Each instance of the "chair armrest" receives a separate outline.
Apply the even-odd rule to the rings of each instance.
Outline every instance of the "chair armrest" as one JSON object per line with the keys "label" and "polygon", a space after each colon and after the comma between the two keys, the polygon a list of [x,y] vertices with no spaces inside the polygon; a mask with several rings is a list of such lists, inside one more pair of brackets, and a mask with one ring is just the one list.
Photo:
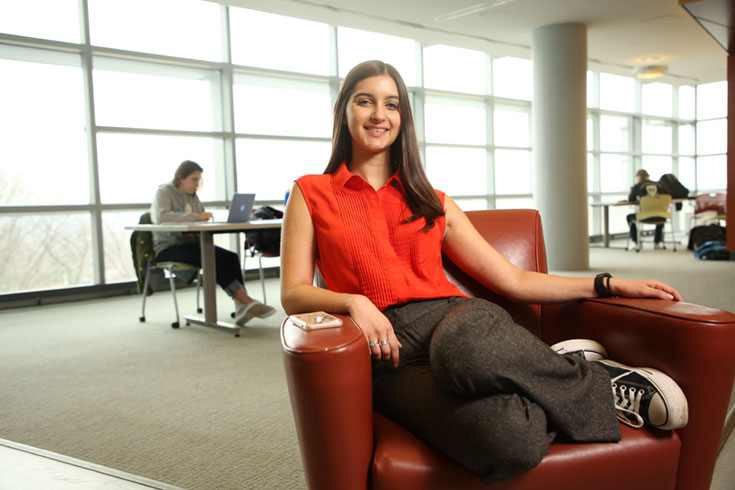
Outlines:
{"label": "chair armrest", "polygon": [[677,489],[708,489],[717,455],[721,433],[735,374],[735,315],[728,312],[691,304],[660,300],[616,298],[612,299],[593,299],[559,305],[543,305],[542,310],[542,339],[549,344],[568,338],[593,338],[606,347],[610,358],[632,366],[656,368],[668,374],[680,385],[687,398],[689,409],[689,424],[677,432],[682,442]]}
{"label": "chair armrest", "polygon": [[283,359],[289,391],[307,482],[310,489],[318,490],[366,489],[373,451],[373,423],[371,358],[363,333],[350,317],[338,315],[343,321],[342,327],[306,331],[294,325],[287,319],[282,323],[281,336]]}

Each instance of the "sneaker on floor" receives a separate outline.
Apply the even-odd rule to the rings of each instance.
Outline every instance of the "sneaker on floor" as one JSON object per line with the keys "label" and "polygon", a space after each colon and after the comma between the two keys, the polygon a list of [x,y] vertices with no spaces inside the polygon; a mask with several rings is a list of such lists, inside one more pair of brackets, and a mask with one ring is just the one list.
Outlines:
{"label": "sneaker on floor", "polygon": [[262,318],[266,318],[276,313],[276,310],[272,307],[255,300],[254,301],[240,305],[237,310],[235,317],[235,322],[238,326],[242,326],[255,317]]}
{"label": "sneaker on floor", "polygon": [[560,354],[581,358],[585,359],[589,361],[605,359],[607,358],[607,353],[604,347],[596,341],[588,339],[571,339],[554,344],[551,349]]}
{"label": "sneaker on floor", "polygon": [[266,318],[271,316],[276,313],[276,309],[270,306],[265,304],[258,301],[254,301],[253,304],[254,316],[261,318]]}
{"label": "sneaker on floor", "polygon": [[253,302],[241,304],[237,309],[235,315],[235,321],[236,325],[241,326],[245,325],[249,321],[256,316],[257,309],[255,307],[258,302],[254,301]]}
{"label": "sneaker on floor", "polygon": [[612,388],[619,420],[629,426],[639,428],[645,423],[659,429],[673,430],[686,426],[688,419],[688,405],[685,395],[675,381],[662,372],[651,368],[633,368],[611,360],[601,360],[595,362],[606,369],[611,378]]}

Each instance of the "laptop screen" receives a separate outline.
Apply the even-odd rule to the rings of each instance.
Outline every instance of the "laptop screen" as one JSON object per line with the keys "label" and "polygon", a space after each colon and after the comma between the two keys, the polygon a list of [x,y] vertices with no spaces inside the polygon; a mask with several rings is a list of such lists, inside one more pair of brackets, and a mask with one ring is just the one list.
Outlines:
{"label": "laptop screen", "polygon": [[233,196],[229,211],[227,222],[230,223],[242,223],[247,222],[250,220],[255,198],[255,194],[240,194],[236,193]]}

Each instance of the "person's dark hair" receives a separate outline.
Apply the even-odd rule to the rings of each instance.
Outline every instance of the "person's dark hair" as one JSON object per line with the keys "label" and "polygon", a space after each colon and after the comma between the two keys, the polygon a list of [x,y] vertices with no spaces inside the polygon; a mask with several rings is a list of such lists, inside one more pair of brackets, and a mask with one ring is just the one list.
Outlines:
{"label": "person's dark hair", "polygon": [[641,169],[637,171],[636,176],[637,177],[639,177],[644,180],[648,180],[650,177],[648,173],[645,169]]}
{"label": "person's dark hair", "polygon": [[413,215],[405,221],[413,221],[421,217],[425,218],[426,226],[422,229],[427,230],[432,227],[436,218],[444,215],[442,204],[426,176],[421,161],[409,99],[409,95],[402,77],[392,65],[376,60],[359,63],[346,75],[335,102],[331,156],[324,174],[336,173],[342,162],[350,162],[352,155],[352,141],[346,121],[346,110],[355,87],[362,80],[378,75],[387,74],[393,79],[398,90],[401,121],[400,132],[390,150],[392,164],[397,168],[406,193],[406,201]]}
{"label": "person's dark hair", "polygon": [[182,180],[187,178],[190,175],[198,171],[203,173],[203,168],[198,164],[190,160],[185,160],[178,166],[175,172],[172,182],[173,185],[178,188]]}

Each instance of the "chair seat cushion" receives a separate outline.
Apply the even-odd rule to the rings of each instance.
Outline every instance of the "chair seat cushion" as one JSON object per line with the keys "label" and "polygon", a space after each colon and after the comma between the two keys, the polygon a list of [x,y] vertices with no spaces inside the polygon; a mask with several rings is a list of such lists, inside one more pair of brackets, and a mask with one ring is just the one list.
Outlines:
{"label": "chair seat cushion", "polygon": [[451,460],[431,449],[406,430],[379,414],[374,415],[375,452],[371,470],[371,489],[376,490],[444,490],[456,488],[466,490],[513,490],[522,489],[567,490],[571,488],[593,488],[597,490],[674,489],[680,450],[680,441],[675,432],[643,428],[638,430],[621,425],[623,437],[620,443],[552,443],[549,452],[538,466],[528,472],[506,481],[487,486],[478,477]]}

